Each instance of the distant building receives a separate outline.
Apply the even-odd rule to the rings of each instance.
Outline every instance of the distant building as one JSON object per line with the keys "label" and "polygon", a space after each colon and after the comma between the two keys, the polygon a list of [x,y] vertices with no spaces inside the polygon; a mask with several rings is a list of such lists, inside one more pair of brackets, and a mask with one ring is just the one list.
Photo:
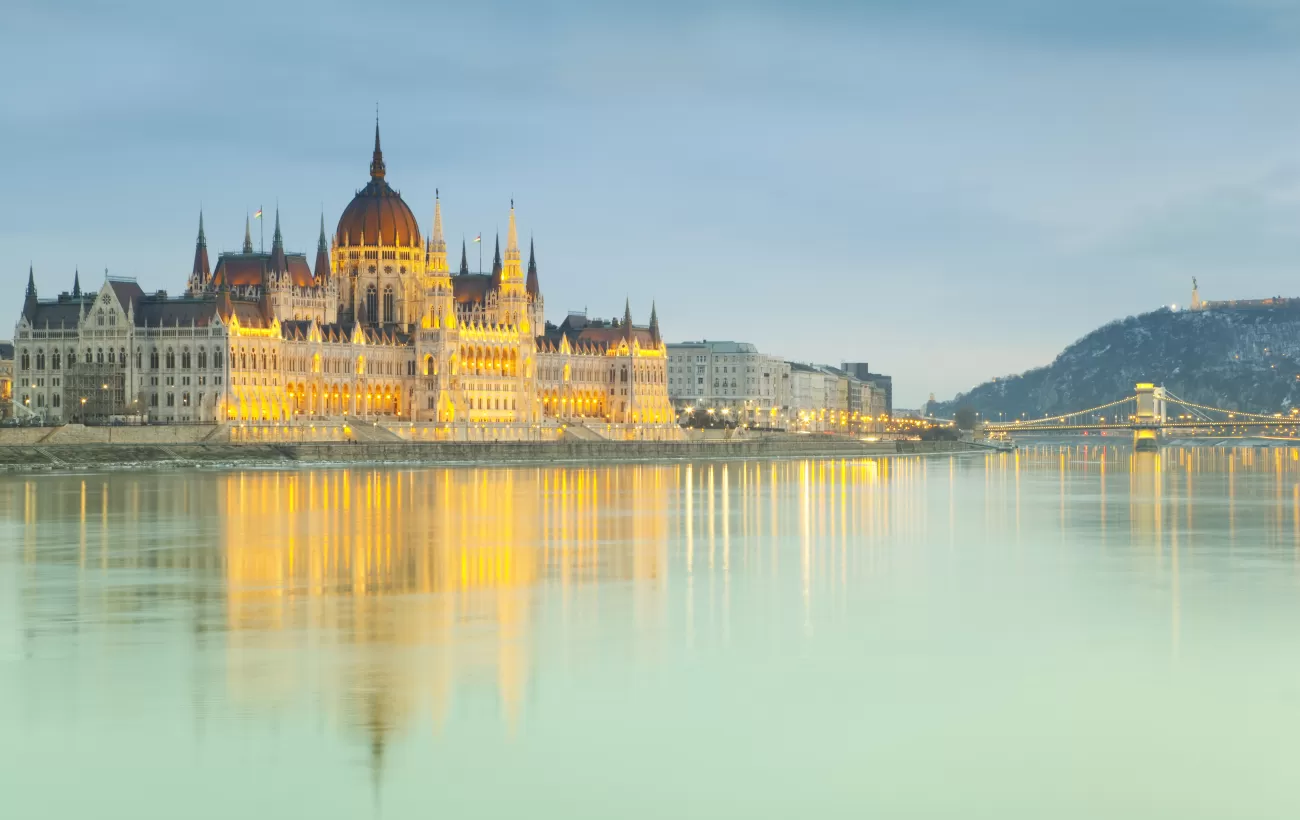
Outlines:
{"label": "distant building", "polygon": [[857,379],[874,385],[884,393],[884,415],[893,416],[892,389],[892,377],[887,375],[872,373],[867,362],[847,362],[842,364],[841,368]]}
{"label": "distant building", "polygon": [[790,409],[790,365],[780,358],[759,352],[755,345],[743,342],[703,340],[668,344],[668,393],[679,412],[689,407],[715,408],[719,412],[725,410],[739,421],[756,426],[783,426]]}

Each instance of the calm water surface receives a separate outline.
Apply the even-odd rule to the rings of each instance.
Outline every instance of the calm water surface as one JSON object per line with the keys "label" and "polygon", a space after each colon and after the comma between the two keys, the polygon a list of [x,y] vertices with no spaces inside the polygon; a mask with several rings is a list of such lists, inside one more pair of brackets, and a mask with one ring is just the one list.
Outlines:
{"label": "calm water surface", "polygon": [[1300,817],[1300,455],[1294,450],[1168,450],[1156,456],[1092,448],[955,458],[674,465],[49,475],[0,478],[0,815],[9,818],[415,817]]}

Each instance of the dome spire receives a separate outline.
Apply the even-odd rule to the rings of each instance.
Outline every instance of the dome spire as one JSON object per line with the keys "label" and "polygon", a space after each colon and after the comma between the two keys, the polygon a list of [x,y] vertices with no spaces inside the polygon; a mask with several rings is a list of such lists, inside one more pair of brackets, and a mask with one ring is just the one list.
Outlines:
{"label": "dome spire", "polygon": [[386,172],[385,165],[383,160],[380,139],[378,103],[376,109],[375,138],[374,150],[370,167],[370,171],[372,179],[383,179]]}

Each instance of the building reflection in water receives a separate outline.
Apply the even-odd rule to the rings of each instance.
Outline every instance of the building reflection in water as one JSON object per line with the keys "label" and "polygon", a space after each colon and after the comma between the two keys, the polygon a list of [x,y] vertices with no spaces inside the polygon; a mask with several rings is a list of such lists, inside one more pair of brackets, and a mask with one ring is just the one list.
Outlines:
{"label": "building reflection in water", "polygon": [[[1033,449],[965,458],[708,463],[596,467],[346,470],[32,477],[0,483],[0,516],[23,522],[17,616],[28,651],[45,639],[96,642],[117,631],[181,623],[194,643],[221,656],[224,681],[196,669],[196,705],[226,700],[250,714],[281,714],[310,703],[364,750],[377,779],[394,737],[427,723],[436,734],[458,713],[491,703],[508,734],[524,725],[537,682],[573,630],[609,629],[634,652],[654,652],[655,640],[729,641],[738,629],[736,595],[743,578],[748,597],[761,596],[768,613],[810,635],[865,585],[940,551],[951,561],[976,537],[1024,554],[1078,528],[1096,535],[1099,549],[1148,567],[1170,585],[1172,647],[1179,641],[1180,568],[1195,547],[1206,498],[1221,498],[1210,513],[1300,560],[1300,450],[1167,449],[1154,455],[1090,446]],[[1238,483],[1269,481],[1275,503],[1266,521],[1238,521]]]}

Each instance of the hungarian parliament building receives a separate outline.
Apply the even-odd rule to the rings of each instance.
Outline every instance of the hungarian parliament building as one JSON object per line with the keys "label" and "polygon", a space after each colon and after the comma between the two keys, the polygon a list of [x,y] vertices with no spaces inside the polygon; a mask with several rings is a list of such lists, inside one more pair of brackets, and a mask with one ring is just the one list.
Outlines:
{"label": "hungarian parliament building", "polygon": [[247,219],[241,252],[220,254],[212,267],[201,213],[194,257],[183,295],[145,292],[134,279],[106,276],[99,289],[84,289],[74,273],[71,290],[43,300],[30,269],[22,313],[15,330],[14,404],[18,412],[53,423],[129,420],[275,426],[330,421],[421,427],[436,438],[542,438],[566,427],[589,428],[593,438],[671,438],[679,434],[667,387],[667,354],[653,306],[646,326],[634,324],[629,305],[620,319],[603,321],[572,312],[558,325],[546,322],[536,260],[530,243],[527,267],[523,265],[512,201],[504,252],[497,241],[491,273],[470,273],[463,242],[458,270],[450,269],[437,196],[431,230],[424,236],[410,207],[388,183],[377,123],[369,181],[345,208],[332,235],[326,233],[323,217],[314,260],[286,249],[277,214],[270,252],[254,251]]}

